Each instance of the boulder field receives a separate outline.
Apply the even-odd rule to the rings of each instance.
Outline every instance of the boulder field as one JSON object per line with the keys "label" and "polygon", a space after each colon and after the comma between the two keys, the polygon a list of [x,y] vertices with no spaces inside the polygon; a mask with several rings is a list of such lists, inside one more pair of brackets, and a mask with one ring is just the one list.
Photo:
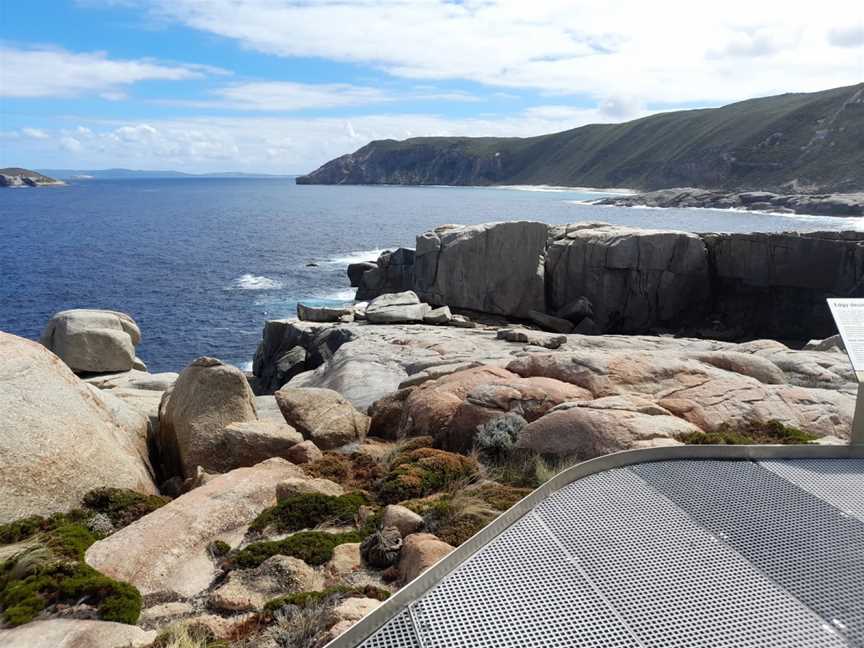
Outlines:
{"label": "boulder field", "polygon": [[395,253],[385,253],[374,267],[353,265],[348,271],[361,299],[387,292],[412,291],[429,304],[535,322],[544,328],[558,332],[642,334],[663,331],[734,340],[758,337],[803,341],[831,336],[835,330],[824,299],[831,296],[864,297],[864,232],[851,232],[694,234],[689,232],[639,229],[601,223],[554,225],[525,221],[475,225],[445,225],[417,236],[415,255],[410,250],[398,249],[399,265],[392,264]]}
{"label": "boulder field", "polygon": [[[465,318],[429,304],[433,295],[459,290],[455,275],[441,274],[422,297],[412,290],[376,295],[367,305],[300,311],[305,320],[267,321],[251,376],[215,358],[200,357],[179,373],[150,374],[140,366],[99,372],[81,369],[80,355],[98,358],[137,328],[129,315],[91,311],[67,330],[58,314],[44,345],[0,332],[0,463],[0,645],[171,648],[202,645],[321,648],[553,475],[572,462],[622,450],[693,443],[844,443],[848,437],[858,383],[837,340],[812,341],[803,351],[766,339],[735,343],[699,338],[573,333],[586,321],[611,317],[608,307],[584,294],[592,284],[550,284],[548,258],[556,257],[556,269],[599,253],[595,237],[606,242],[603,265],[637,255],[642,270],[607,279],[607,290],[632,305],[631,317],[661,318],[698,298],[703,238],[686,234],[667,245],[666,235],[620,238],[595,226],[569,227],[560,245],[535,223],[525,237],[531,252],[512,266],[535,264],[530,283],[522,285],[512,267],[489,271],[471,262],[457,267],[464,277],[484,275],[465,294],[502,293],[487,308],[512,309],[559,332],[551,333],[500,318]],[[471,243],[474,231],[444,236],[455,260],[460,246],[507,245],[519,223]],[[570,303],[551,316],[535,298],[534,287],[552,300],[551,285]],[[391,259],[392,273],[378,287],[392,287],[406,266]],[[676,291],[674,303],[654,301],[666,289]],[[55,332],[76,329],[65,343]],[[636,281],[647,293],[632,294]]]}

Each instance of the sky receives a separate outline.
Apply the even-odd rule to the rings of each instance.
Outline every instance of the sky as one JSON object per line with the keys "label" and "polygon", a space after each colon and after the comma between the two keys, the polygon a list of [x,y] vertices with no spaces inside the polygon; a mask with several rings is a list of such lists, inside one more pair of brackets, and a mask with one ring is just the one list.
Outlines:
{"label": "sky", "polygon": [[661,111],[718,106],[756,96],[820,90],[864,81],[864,1],[822,0],[817,4],[795,0],[726,0],[719,3],[689,0],[71,0],[0,0],[0,166],[87,169],[113,168],[301,173],[376,139],[439,135],[529,136],[565,130],[587,124],[625,121]]}

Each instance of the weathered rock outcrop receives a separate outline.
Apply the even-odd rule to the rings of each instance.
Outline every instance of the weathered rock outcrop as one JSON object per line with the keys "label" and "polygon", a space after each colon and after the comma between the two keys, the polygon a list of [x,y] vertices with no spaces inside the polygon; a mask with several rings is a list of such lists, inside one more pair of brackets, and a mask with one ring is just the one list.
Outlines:
{"label": "weathered rock outcrop", "polygon": [[[762,340],[739,344],[704,339],[613,335],[561,335],[558,348],[550,351],[515,336],[512,342],[498,337],[495,328],[457,329],[415,325],[378,326],[357,322],[347,326],[352,338],[336,350],[332,358],[314,371],[297,376],[290,385],[332,385],[358,407],[370,407],[370,435],[393,439],[408,435],[432,435],[439,446],[464,450],[471,447],[478,426],[505,415],[517,415],[529,421],[523,446],[589,453],[610,449],[676,442],[674,437],[688,431],[715,432],[725,425],[744,426],[779,421],[818,436],[847,437],[858,387],[846,355],[830,351],[795,351],[778,342]],[[559,446],[552,445],[553,432],[532,434],[571,417],[581,420],[577,430],[599,429],[597,439],[577,433],[563,435]],[[568,407],[578,407],[581,411],[569,414]]]}
{"label": "weathered rock outcrop", "polygon": [[734,209],[815,215],[840,216],[864,216],[864,193],[834,194],[781,194],[764,191],[731,192],[689,188],[672,188],[639,194],[614,196],[598,200],[595,204],[632,207],[691,208]]}
{"label": "weathered rock outcrop", "polygon": [[262,510],[276,503],[275,491],[277,483],[293,477],[305,477],[301,470],[287,461],[276,458],[248,468],[241,468],[216,477],[105,539],[94,544],[86,551],[85,560],[94,568],[114,578],[131,583],[144,595],[160,594],[169,598],[194,596],[209,586],[216,573],[216,567],[208,553],[208,544],[217,539],[235,547],[239,544],[249,525]]}
{"label": "weathered rock outcrop", "polygon": [[134,419],[118,420],[104,400],[99,398],[58,358],[40,344],[0,332],[0,477],[0,523],[35,514],[44,515],[76,507],[85,493],[94,488],[104,486],[127,488],[145,493],[156,493],[147,456],[141,453],[147,441],[141,438],[140,420],[129,430],[122,424]]}
{"label": "weathered rock outcrop", "polygon": [[544,273],[543,268],[548,232],[547,225],[537,222],[524,221],[468,226],[443,226],[418,236],[415,266],[415,289],[421,299],[429,303],[508,316],[527,318],[531,310],[545,311]]}
{"label": "weathered rock outcrop", "polygon": [[397,293],[413,289],[414,279],[415,251],[407,248],[399,248],[394,251],[386,251],[381,254],[374,265],[364,264],[351,264],[348,272],[351,285],[358,288],[356,296],[356,300],[369,300],[386,293]]}
{"label": "weathered rock outcrop", "polygon": [[49,321],[40,339],[41,343],[59,357],[77,373],[115,372],[132,370],[135,359],[135,347],[140,341],[141,335],[140,330],[132,317],[122,312],[90,309],[74,309],[57,313]]}
{"label": "weathered rock outcrop", "polygon": [[254,433],[260,436],[264,430],[252,431],[228,427],[232,424],[257,421],[255,399],[243,372],[214,358],[204,357],[197,359],[182,372],[171,390],[166,392],[160,405],[160,420],[158,444],[161,462],[167,475],[193,476],[198,465],[208,472],[223,472],[239,466],[237,461],[243,458],[233,456],[230,440],[244,435],[251,442]]}
{"label": "weathered rock outcrop", "polygon": [[370,301],[365,310],[366,321],[375,324],[416,323],[423,322],[425,317],[431,310],[428,304],[422,303],[414,291],[399,292],[382,295]]}
{"label": "weathered rock outcrop", "polygon": [[586,299],[593,307],[593,320],[599,331],[647,331],[655,327],[680,329],[689,323],[698,322],[708,308],[711,291],[707,249],[698,235],[682,232],[642,230],[599,224],[579,224],[551,229],[551,241],[546,252],[545,281],[549,312],[559,312],[580,299]]}
{"label": "weathered rock outcrop", "polygon": [[864,297],[864,232],[834,232],[761,234],[695,234],[686,232],[642,230],[599,223],[550,226],[529,221],[468,226],[444,226],[418,236],[413,288],[424,302],[532,321],[557,332],[634,334],[666,330],[729,339],[760,337],[805,340],[827,337],[836,332],[824,299],[830,296]]}

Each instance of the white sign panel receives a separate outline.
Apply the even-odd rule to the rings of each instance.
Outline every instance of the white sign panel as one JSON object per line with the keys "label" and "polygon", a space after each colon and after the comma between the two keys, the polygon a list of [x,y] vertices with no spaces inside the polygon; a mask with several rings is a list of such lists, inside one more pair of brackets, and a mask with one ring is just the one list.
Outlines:
{"label": "white sign panel", "polygon": [[859,381],[864,373],[864,299],[828,298],[828,304],[854,370],[859,376]]}

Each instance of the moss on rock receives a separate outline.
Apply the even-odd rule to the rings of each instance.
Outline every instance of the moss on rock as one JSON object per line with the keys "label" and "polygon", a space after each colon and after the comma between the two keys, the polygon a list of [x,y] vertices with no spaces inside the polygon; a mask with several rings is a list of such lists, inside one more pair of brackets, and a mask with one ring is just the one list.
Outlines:
{"label": "moss on rock", "polygon": [[101,620],[132,624],[137,621],[142,605],[141,595],[133,586],[110,578],[98,572],[83,562],[84,552],[97,538],[89,529],[62,516],[53,516],[49,520],[63,519],[51,528],[51,523],[42,524],[38,533],[30,536],[34,541],[32,545],[0,564],[0,604],[5,622],[13,626],[29,622],[48,606],[60,603],[71,604],[84,603],[95,607]]}
{"label": "moss on rock", "polygon": [[324,495],[313,493],[293,496],[285,499],[275,506],[262,511],[249,527],[250,531],[262,531],[271,526],[281,532],[291,532],[313,528],[323,523],[335,524],[352,524],[361,506],[367,504],[367,498],[359,493],[351,493],[339,496]]}
{"label": "moss on rock", "polygon": [[714,432],[694,432],[681,435],[677,438],[685,444],[740,445],[769,444],[807,444],[819,438],[792,426],[786,425],[779,421],[770,421],[766,423],[751,423],[741,426],[734,426],[726,423]]}
{"label": "moss on rock", "polygon": [[390,595],[389,591],[370,585],[363,587],[353,587],[339,585],[319,591],[301,592],[275,598],[265,604],[264,611],[273,612],[283,607],[288,606],[306,607],[310,605],[319,603],[330,598],[340,599],[354,597],[362,597],[375,599],[381,601],[386,600]]}
{"label": "moss on rock", "polygon": [[117,528],[125,527],[147,514],[170,502],[170,498],[153,495],[147,495],[126,489],[105,487],[92,490],[85,494],[83,501],[84,505],[92,511],[105,514]]}
{"label": "moss on rock", "polygon": [[255,568],[269,558],[275,555],[283,555],[298,558],[310,565],[315,566],[323,564],[332,558],[334,548],[340,544],[361,542],[364,536],[359,532],[337,533],[329,533],[318,531],[306,531],[297,533],[281,540],[253,543],[229,556],[230,566],[238,568]]}

